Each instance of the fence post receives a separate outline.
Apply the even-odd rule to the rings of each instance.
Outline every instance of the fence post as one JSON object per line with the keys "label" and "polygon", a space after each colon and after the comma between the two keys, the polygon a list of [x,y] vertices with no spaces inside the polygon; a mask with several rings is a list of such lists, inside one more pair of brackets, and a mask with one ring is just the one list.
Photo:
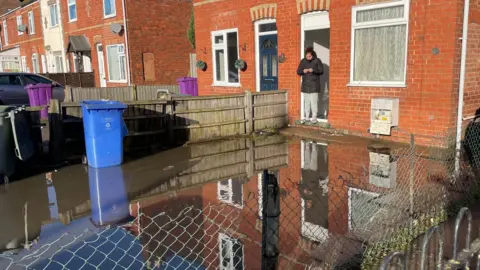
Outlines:
{"label": "fence post", "polygon": [[167,115],[168,113],[167,122],[167,129],[170,146],[174,146],[176,142],[175,141],[175,129],[174,131],[175,125],[175,116],[176,118],[175,111],[175,107],[174,105],[175,103],[173,99],[170,99],[166,105]]}
{"label": "fence post", "polygon": [[413,215],[414,209],[414,186],[415,166],[415,137],[413,133],[411,133],[410,136],[410,151],[409,155],[410,161],[409,168],[410,172],[409,177],[409,187],[410,185],[409,191],[410,197],[409,195],[410,205],[410,222],[411,224],[410,229],[413,230],[413,221],[414,219]]}
{"label": "fence post", "polygon": [[247,176],[250,178],[254,176],[255,170],[255,154],[254,143],[252,138],[246,138],[247,151],[247,155],[246,159],[248,163],[247,164]]}
{"label": "fence post", "polygon": [[286,103],[286,113],[285,126],[286,128],[289,124],[289,106],[288,91],[285,91]]}
{"label": "fence post", "polygon": [[138,100],[137,87],[134,83],[132,86],[131,84],[132,92],[132,99],[133,101],[137,101]]}
{"label": "fence post", "polygon": [[79,82],[80,87],[83,87],[82,80],[82,78],[81,73],[76,73],[78,74]]}
{"label": "fence post", "polygon": [[64,162],[66,158],[64,153],[64,149],[63,145],[64,141],[63,130],[63,125],[61,113],[61,106],[59,101],[55,99],[51,99],[49,106],[49,120],[48,124],[49,128],[49,155],[54,163],[56,165]]}
{"label": "fence post", "polygon": [[252,94],[250,90],[246,90],[248,91],[245,91],[245,107],[246,105],[245,111],[246,129],[245,131],[247,135],[251,134],[253,131],[253,98]]}

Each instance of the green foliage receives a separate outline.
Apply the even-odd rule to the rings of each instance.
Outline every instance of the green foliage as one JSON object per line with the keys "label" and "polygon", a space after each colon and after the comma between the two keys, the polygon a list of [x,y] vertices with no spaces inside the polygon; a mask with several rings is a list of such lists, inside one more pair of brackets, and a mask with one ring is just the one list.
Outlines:
{"label": "green foliage", "polygon": [[194,13],[192,12],[191,18],[189,24],[188,30],[187,32],[187,36],[189,40],[189,41],[194,49],[195,49],[195,28],[194,17]]}

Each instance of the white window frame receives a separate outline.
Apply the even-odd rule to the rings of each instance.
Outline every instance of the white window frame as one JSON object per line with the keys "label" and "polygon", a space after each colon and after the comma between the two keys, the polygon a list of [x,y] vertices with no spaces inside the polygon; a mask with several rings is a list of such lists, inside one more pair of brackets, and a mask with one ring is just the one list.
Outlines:
{"label": "white window frame", "polygon": [[[223,266],[223,262],[224,258],[223,257],[222,242],[223,240],[230,243],[230,244],[232,248],[235,243],[235,242],[239,242],[242,247],[242,262],[241,269],[246,269],[245,266],[245,255],[244,251],[245,251],[243,243],[242,243],[237,239],[231,237],[223,233],[219,233],[218,235],[219,255],[219,269],[222,270],[235,270],[236,268],[234,264],[233,267],[224,268]],[[230,257],[230,258],[234,259],[235,252],[231,249],[229,253]]]}
{"label": "white window frame", "polygon": [[[33,53],[35,54],[32,54],[32,72],[35,73],[40,73],[41,71],[40,72],[40,67],[39,58],[37,53]],[[36,61],[36,65],[35,63]],[[37,69],[38,67],[38,71]]]}
{"label": "white window frame", "polygon": [[23,32],[19,31],[18,30],[19,26],[22,25],[22,15],[18,15],[20,16],[16,16],[17,32],[18,36],[24,35],[23,34]]}
{"label": "white window frame", "polygon": [[7,21],[5,20],[4,19],[3,24],[2,30],[4,37],[4,44],[6,47],[9,43],[9,40],[7,26]]}
{"label": "white window frame", "polygon": [[[351,43],[350,80],[348,86],[358,86],[381,87],[406,87],[407,68],[408,50],[409,24],[410,0],[398,0],[396,1],[374,4],[369,4],[352,7],[352,20]],[[404,78],[402,82],[396,81],[354,81],[354,69],[355,47],[355,30],[360,29],[389,26],[394,26],[397,25],[406,25],[405,50]],[[385,8],[390,7],[400,6],[404,6],[404,18],[389,19],[367,22],[357,23],[356,18],[357,12],[362,11]]]}
{"label": "white window frame", "polygon": [[105,1],[111,1],[109,0],[102,0],[103,2],[102,1],[103,7],[102,5],[103,11],[104,19],[111,18],[116,16],[116,5],[115,1],[112,1],[112,9],[113,13],[111,14],[106,14],[105,11],[106,13],[105,6]]}
{"label": "white window frame", "polygon": [[362,193],[372,197],[372,199],[377,198],[381,195],[380,194],[373,192],[372,192],[357,188],[349,187],[348,190],[348,225],[349,231],[353,231],[354,229],[352,221],[352,194],[353,192],[358,193]]}
{"label": "white window frame", "polygon": [[[64,66],[64,60],[62,55],[60,54],[54,54],[53,57],[54,63],[55,69],[54,67],[55,73],[64,73],[66,72]],[[60,67],[56,64],[59,63],[62,65]]]}
{"label": "white window frame", "polygon": [[28,14],[28,31],[30,35],[36,34],[35,33],[35,23],[34,19],[35,20],[33,11],[29,11]]}
{"label": "white window frame", "polygon": [[[69,20],[69,22],[73,22],[77,21],[78,17],[78,12],[76,2],[76,0],[73,0],[73,3],[70,2],[70,0],[67,0],[67,8]],[[75,15],[76,16],[73,20],[71,17],[70,8],[71,6],[75,6],[75,12],[76,10]]]}
{"label": "white window frame", "polygon": [[[58,5],[56,2],[55,4],[49,5],[50,23],[50,28],[53,28],[59,26],[60,21],[59,16],[59,12]],[[52,8],[54,9],[56,14],[55,18],[55,22],[56,24],[54,26],[54,20],[52,20]]]}
{"label": "white window frame", "polygon": [[[305,221],[305,212],[306,206],[305,201],[302,197],[301,200],[301,235],[313,241],[318,241],[324,243],[328,240],[329,236],[330,236],[328,228],[325,228],[315,224]],[[301,168],[300,170],[304,169],[305,165],[305,145],[309,143],[318,145],[324,147],[328,147],[328,143],[318,142],[310,142],[302,140],[301,143]],[[301,176],[301,181],[303,181],[302,175],[300,172]]]}
{"label": "white window frame", "polygon": [[[242,201],[241,199],[241,204],[236,204],[238,203],[233,202],[233,181],[232,179],[228,179],[228,187],[227,185],[225,189],[223,184],[222,186],[222,181],[217,182],[217,199],[222,202],[233,206],[240,209],[243,209],[244,205],[243,198],[244,193],[243,192],[243,185],[241,185],[241,195]],[[228,198],[224,198],[221,193],[221,191],[227,191],[228,195]]]}
{"label": "white window frame", "polygon": [[27,63],[26,59],[26,56],[21,56],[21,68],[22,72],[29,72],[27,71],[28,69]]}
{"label": "white window frame", "polygon": [[107,45],[106,48],[106,57],[108,76],[108,82],[119,83],[126,83],[127,81],[127,74],[123,74],[125,78],[120,80],[113,80],[110,78],[111,76],[109,60],[109,52],[108,48],[111,47],[123,47],[123,54],[118,53],[118,60],[120,63],[120,58],[123,56],[125,59],[124,64],[125,62],[125,72],[127,72],[127,66],[126,68],[127,63],[126,62],[125,45],[123,44],[114,44],[110,45]]}
{"label": "white window frame", "polygon": [[[240,77],[241,75],[239,70],[238,74],[238,83],[232,83],[228,82],[228,60],[227,33],[237,33],[237,54],[240,58],[239,47],[239,33],[238,28],[233,28],[229,29],[214,31],[211,32],[212,51],[213,75],[213,86],[237,87],[241,87],[241,79]],[[225,70],[225,81],[217,81],[215,51],[223,48],[225,56],[224,62]],[[224,44],[215,44],[215,37],[223,34],[224,40]]]}

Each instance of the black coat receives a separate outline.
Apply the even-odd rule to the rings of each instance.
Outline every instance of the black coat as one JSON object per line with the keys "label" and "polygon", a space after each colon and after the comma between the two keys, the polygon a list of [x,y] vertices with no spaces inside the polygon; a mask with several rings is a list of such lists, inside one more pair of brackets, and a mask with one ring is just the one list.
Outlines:
{"label": "black coat", "polygon": [[[301,60],[301,61],[298,67],[297,72],[298,75],[302,76],[302,86],[301,91],[304,93],[320,93],[321,89],[320,76],[324,74],[323,68],[323,64],[319,58],[314,58],[310,61],[305,58]],[[314,69],[312,73],[304,73],[303,70],[306,69],[310,69],[310,68]]]}

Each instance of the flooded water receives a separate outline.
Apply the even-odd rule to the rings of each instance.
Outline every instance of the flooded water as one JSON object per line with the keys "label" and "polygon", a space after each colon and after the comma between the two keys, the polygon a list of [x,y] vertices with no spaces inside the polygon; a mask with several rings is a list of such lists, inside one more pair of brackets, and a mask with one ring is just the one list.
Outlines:
{"label": "flooded water", "polygon": [[409,149],[361,141],[353,143],[303,141],[274,136],[264,138],[231,140],[200,144],[177,148],[139,159],[127,161],[123,166],[95,170],[84,165],[72,165],[47,173],[15,181],[0,187],[0,269],[307,269],[313,266],[329,269],[336,267],[352,269],[360,267],[362,257],[369,243],[386,239],[414,213],[418,216],[429,212],[445,194],[446,190],[440,182],[431,180],[432,175],[440,176],[446,172],[441,162],[421,155],[407,156]]}

